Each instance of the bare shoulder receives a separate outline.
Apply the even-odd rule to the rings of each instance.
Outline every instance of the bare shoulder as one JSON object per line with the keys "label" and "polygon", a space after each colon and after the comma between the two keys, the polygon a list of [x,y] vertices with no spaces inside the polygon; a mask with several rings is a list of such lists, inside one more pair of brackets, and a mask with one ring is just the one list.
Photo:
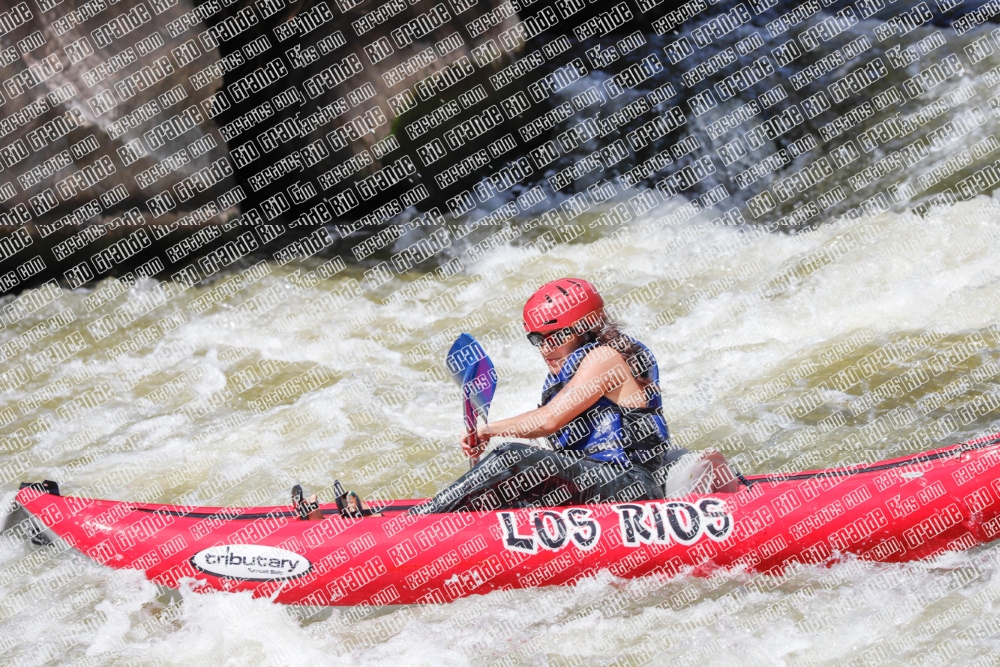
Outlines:
{"label": "bare shoulder", "polygon": [[579,368],[578,372],[587,371],[601,373],[612,369],[620,364],[627,368],[627,364],[623,355],[616,350],[606,345],[600,345],[589,351],[581,362]]}

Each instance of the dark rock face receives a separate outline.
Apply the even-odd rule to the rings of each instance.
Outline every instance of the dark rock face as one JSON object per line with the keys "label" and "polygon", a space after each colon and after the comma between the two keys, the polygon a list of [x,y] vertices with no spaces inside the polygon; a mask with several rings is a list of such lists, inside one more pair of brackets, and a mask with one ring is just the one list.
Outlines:
{"label": "dark rock face", "polygon": [[[791,31],[770,39],[764,26],[802,3],[791,0],[730,2],[646,0],[192,0],[13,0],[0,7],[0,294],[55,276],[73,286],[148,264],[158,252],[160,273],[198,280],[208,274],[185,270],[196,258],[224,247],[289,254],[295,242],[323,227],[312,248],[361,260],[389,250],[408,208],[422,214],[419,223],[441,220],[431,209],[458,217],[477,208],[524,212],[557,196],[588,195],[595,205],[608,201],[616,187],[601,185],[635,168],[627,182],[671,197],[677,192],[742,206],[782,170],[722,188],[754,164],[782,150],[799,156],[818,127],[803,122],[715,170],[704,165],[701,176],[664,180],[717,154],[727,137],[721,118],[759,98],[769,118],[830,83],[819,77],[795,95],[779,97],[776,84],[825,51],[820,49],[778,63],[778,71],[722,98],[695,99],[730,75],[735,60],[716,59],[724,49],[741,51],[741,66],[793,37]],[[930,19],[945,26],[982,3],[939,3]],[[723,11],[741,14],[726,30],[709,24]],[[825,14],[851,7],[854,0],[821,2]],[[650,130],[651,117],[670,111],[670,119]],[[704,60],[713,63],[702,74],[684,79]],[[791,214],[799,202],[790,201],[774,214]],[[886,20],[899,8],[887,7],[875,15]],[[628,139],[642,128],[654,138]]]}
{"label": "dark rock face", "polygon": [[[214,184],[200,191],[187,180],[229,155],[211,119],[213,96],[221,80],[196,90],[188,82],[189,70],[179,66],[175,51],[190,35],[174,37],[164,26],[194,11],[190,1],[125,3],[107,8],[87,20],[79,21],[101,5],[80,0],[64,0],[45,12],[21,2],[13,10],[26,20],[2,37],[6,46],[0,75],[7,100],[2,111],[7,117],[0,141],[6,172],[17,176],[2,205],[9,211],[26,207],[38,223],[55,222],[84,207],[78,215],[65,220],[62,225],[80,226],[99,212],[107,217],[137,208],[151,221],[155,219],[145,202],[166,190],[174,204],[170,209],[192,210],[233,187],[233,179],[223,172]],[[218,60],[216,49],[206,50],[203,61]]]}
{"label": "dark rock face", "polygon": [[[236,222],[304,227],[356,219],[378,208],[443,205],[433,184],[424,184],[413,150],[443,133],[446,126],[408,135],[404,127],[443,105],[485,108],[500,100],[484,78],[515,59],[521,45],[507,41],[503,53],[495,45],[519,20],[506,0],[375,1],[369,0],[145,0],[120,4],[104,0],[45,0],[15,5],[0,16],[1,161],[8,179],[0,171],[0,234],[9,235],[10,247],[0,253],[0,275],[23,263],[26,255],[14,249],[27,234],[46,269],[0,285],[0,292],[22,288],[42,277],[57,277],[74,286],[140,265],[201,227],[222,225],[229,231],[198,247],[201,254],[233,239]],[[403,174],[387,189],[369,185],[359,202],[352,185],[387,168]],[[111,262],[98,259],[95,253],[129,237],[138,251]],[[434,171],[467,156],[454,150]],[[262,247],[280,235],[262,234]],[[472,52],[489,41],[488,54]],[[297,234],[280,234],[285,243]]]}
{"label": "dark rock face", "polygon": [[[464,110],[458,99],[472,88],[480,110],[500,100],[485,78],[510,62],[518,51],[502,52],[496,47],[501,34],[519,21],[507,0],[462,0],[375,2],[368,0],[303,0],[286,6],[283,0],[262,3],[240,0],[206,21],[210,27],[231,23],[241,32],[219,42],[222,59],[247,50],[247,45],[266,40],[272,47],[254,58],[253,63],[226,75],[226,93],[245,87],[248,70],[281,66],[280,80],[268,87],[266,96],[224,110],[218,119],[230,144],[239,181],[248,195],[247,206],[258,206],[263,219],[315,224],[362,217],[401,195],[403,208],[411,203],[444,206],[430,175],[468,155],[465,151],[447,157],[428,171],[416,158],[416,149],[440,135],[446,126],[412,139],[405,126],[446,104]],[[407,172],[404,180],[384,192],[371,189],[357,197],[349,186],[388,166]],[[489,58],[476,49],[496,49]],[[251,23],[254,14],[265,16],[260,22]]]}
{"label": "dark rock face", "polygon": [[[0,235],[17,236],[33,244],[32,253],[15,251],[16,243],[0,253],[4,290],[25,288],[35,279],[57,277],[74,286],[149,260],[149,250],[179,220],[207,226],[223,223],[240,211],[228,149],[211,117],[217,113],[219,78],[194,87],[189,78],[196,70],[218,61],[218,50],[209,39],[191,39],[203,29],[191,0],[158,0],[113,4],[103,0],[46,0],[32,4],[21,2],[0,15],[2,110],[0,156],[6,179],[0,198]],[[197,52],[200,60],[186,64],[185,55]],[[29,258],[31,267],[44,266],[38,273],[22,267]]]}

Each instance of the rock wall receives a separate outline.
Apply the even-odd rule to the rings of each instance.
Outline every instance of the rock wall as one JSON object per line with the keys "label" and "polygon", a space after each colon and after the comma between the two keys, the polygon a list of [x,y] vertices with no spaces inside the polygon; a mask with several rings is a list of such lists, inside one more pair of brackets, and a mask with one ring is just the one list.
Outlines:
{"label": "rock wall", "polygon": [[[195,90],[188,82],[188,72],[170,54],[181,40],[171,38],[163,25],[193,11],[193,4],[183,0],[155,15],[148,2],[116,5],[78,24],[92,2],[64,0],[47,12],[31,11],[32,17],[2,37],[6,63],[0,72],[7,101],[3,110],[11,124],[3,129],[4,166],[18,184],[2,204],[9,210],[24,204],[38,223],[51,222],[98,198],[105,214],[141,208],[149,197],[175,186],[229,154],[225,143],[218,141],[217,128],[211,118],[211,97],[222,81]],[[232,187],[233,179],[226,175],[213,186],[178,204],[190,210]],[[177,165],[160,176],[149,169]],[[216,48],[206,52],[207,60],[218,60]],[[29,6],[22,2],[12,11]]]}
{"label": "rock wall", "polygon": [[[182,258],[186,261],[234,238],[239,223],[280,225],[285,232],[301,222],[310,226],[355,220],[404,193],[403,203],[434,204],[435,187],[420,189],[420,173],[411,174],[391,191],[351,204],[343,193],[352,179],[368,178],[413,148],[395,111],[411,121],[477,86],[496,102],[485,78],[516,56],[516,48],[487,63],[472,52],[517,22],[510,5],[500,0],[376,3],[369,0],[205,0],[147,0],[111,3],[106,0],[43,0],[33,5],[23,2],[0,12],[0,114],[0,291],[20,289],[42,278],[56,277],[74,286],[147,262],[155,254],[175,265],[163,251],[201,227],[223,225],[227,232]],[[145,248],[112,264],[93,259],[98,251],[138,233]],[[27,234],[46,269],[25,278],[21,265],[31,251],[17,252]],[[427,77],[446,68],[459,79],[433,85]],[[260,234],[260,246],[271,245],[278,233]],[[423,78],[428,100],[412,93]],[[296,236],[294,231],[276,242],[276,248]],[[421,35],[430,20],[436,29]],[[344,232],[362,237],[367,229]],[[462,152],[441,163],[462,159]]]}
{"label": "rock wall", "polygon": [[[519,21],[506,0],[430,0],[383,2],[344,0],[304,0],[285,6],[259,23],[251,25],[219,45],[224,59],[265,38],[272,47],[255,58],[252,68],[267,67],[278,57],[288,71],[267,91],[272,100],[283,91],[289,100],[283,109],[271,104],[274,114],[230,139],[240,184],[244,184],[251,204],[258,205],[265,220],[310,221],[355,220],[423,183],[428,193],[421,206],[444,205],[429,174],[463,158],[467,152],[449,155],[430,172],[417,161],[414,172],[402,185],[367,199],[350,199],[353,194],[343,194],[350,182],[369,177],[407,153],[414,160],[416,144],[423,145],[447,129],[440,127],[412,141],[404,127],[440,106],[457,103],[457,98],[477,86],[485,95],[481,108],[499,102],[499,97],[485,79],[510,62],[520,51],[515,48],[490,61],[473,53],[485,44],[497,45],[501,34]],[[252,7],[260,14],[260,3],[240,0],[207,20],[212,28],[248,16]],[[218,117],[221,124],[230,126],[266,100],[229,108]],[[267,166],[284,163],[295,164],[294,173],[268,181]],[[249,66],[226,75],[227,92],[241,83]],[[414,34],[406,25],[435,26],[427,35]],[[326,199],[328,211],[317,215],[315,206]],[[428,77],[446,72],[437,85],[428,84]],[[295,193],[311,187],[315,195]],[[411,194],[405,202],[420,196]]]}
{"label": "rock wall", "polygon": [[[220,78],[198,89],[191,85],[189,68],[180,65],[176,50],[190,35],[174,37],[165,26],[193,18],[196,7],[188,0],[106,4],[104,0],[21,3],[6,9],[7,20],[0,20],[0,89],[3,95],[0,147],[2,191],[0,211],[1,234],[29,234],[47,267],[42,277],[55,275],[74,286],[129,265],[93,259],[94,253],[147,226],[137,241],[152,246],[159,230],[187,217],[201,225],[222,223],[237,212],[223,203],[233,198],[234,181],[227,148],[213,119],[213,95],[223,83]],[[202,63],[218,61],[218,49],[203,48]],[[24,259],[0,253],[5,265]]]}

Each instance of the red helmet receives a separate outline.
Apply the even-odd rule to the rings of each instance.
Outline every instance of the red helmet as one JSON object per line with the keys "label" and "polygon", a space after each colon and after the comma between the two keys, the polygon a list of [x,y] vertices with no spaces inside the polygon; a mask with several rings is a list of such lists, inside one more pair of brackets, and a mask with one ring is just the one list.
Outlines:
{"label": "red helmet", "polygon": [[527,301],[523,310],[524,325],[527,332],[549,333],[567,328],[587,318],[589,330],[600,319],[604,317],[603,309],[604,303],[602,298],[588,281],[576,278],[564,278],[542,285]]}

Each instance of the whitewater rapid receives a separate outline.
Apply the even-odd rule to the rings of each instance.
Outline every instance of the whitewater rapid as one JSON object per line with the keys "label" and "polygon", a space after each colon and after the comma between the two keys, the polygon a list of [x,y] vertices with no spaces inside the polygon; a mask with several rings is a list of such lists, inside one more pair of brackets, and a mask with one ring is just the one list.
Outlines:
{"label": "whitewater rapid", "polygon": [[[868,219],[839,219],[797,236],[715,224],[712,210],[677,223],[678,200],[620,227],[588,229],[596,215],[579,219],[583,233],[568,244],[538,242],[555,231],[539,226],[472,262],[465,250],[498,230],[485,228],[449,248],[437,267],[371,288],[363,267],[347,265],[332,275],[320,258],[281,266],[250,261],[203,287],[142,280],[96,306],[117,285],[115,278],[65,294],[2,334],[4,343],[69,308],[74,317],[60,335],[79,332],[91,345],[0,398],[19,417],[6,428],[31,434],[0,452],[5,488],[20,479],[57,479],[65,491],[115,499],[236,506],[286,503],[290,486],[299,482],[329,499],[334,478],[367,497],[427,497],[467,469],[457,445],[462,423],[458,390],[441,374],[442,359],[456,331],[468,330],[481,340],[497,366],[501,382],[490,414],[499,419],[536,406],[545,369],[519,326],[524,294],[552,275],[578,275],[594,281],[625,328],[658,354],[666,415],[675,440],[692,449],[718,446],[744,473],[822,467],[851,457],[882,458],[964,440],[994,429],[996,413],[987,409],[965,421],[960,407],[999,390],[1000,202],[984,196],[920,216],[888,214]],[[112,571],[67,548],[31,546],[6,534],[0,545],[0,651],[15,664],[317,664],[607,664],[619,659],[701,665],[918,660],[994,664],[992,643],[962,643],[960,631],[995,613],[1000,580],[981,550],[893,566],[858,562],[800,569],[764,588],[737,572],[706,579],[616,581],[606,573],[573,587],[492,593],[441,606],[294,610],[240,594],[160,591],[136,572]],[[976,353],[912,389],[858,402],[864,392],[917,369],[954,344],[977,334],[984,342]],[[159,304],[106,337],[90,343],[101,319],[138,300]],[[67,423],[58,411],[71,397],[108,385],[114,395]],[[265,322],[239,317],[240,302],[278,294]],[[135,335],[155,325],[163,335],[144,346]],[[790,411],[787,406],[808,396],[815,409]],[[868,369],[847,387],[844,369]],[[24,417],[19,406],[27,399],[38,406]],[[313,377],[308,386],[287,381]]]}

